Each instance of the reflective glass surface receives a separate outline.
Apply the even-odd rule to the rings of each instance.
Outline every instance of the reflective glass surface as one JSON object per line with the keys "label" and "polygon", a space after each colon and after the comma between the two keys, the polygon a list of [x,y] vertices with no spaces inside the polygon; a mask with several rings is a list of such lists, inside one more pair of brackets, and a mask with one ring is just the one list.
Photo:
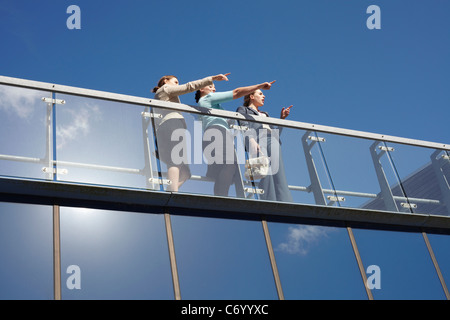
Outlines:
{"label": "reflective glass surface", "polygon": [[175,247],[180,283],[181,297],[186,300],[193,299],[277,299],[276,291],[261,222],[223,219],[171,216],[173,229]]}
{"label": "reflective glass surface", "polygon": [[[292,201],[297,203],[312,204],[318,203],[315,198],[314,189],[312,185],[311,175],[309,173],[308,161],[311,159],[310,154],[317,154],[318,157],[315,163],[316,172],[322,176],[325,172],[321,156],[316,148],[312,147],[310,152],[304,150],[303,146],[303,142],[309,142],[307,137],[311,134],[301,130],[282,127],[277,127],[280,131],[280,139],[281,145],[280,152],[281,158],[279,166],[283,165],[284,169],[284,177],[286,180],[292,197]],[[278,188],[276,181],[274,182],[275,188]],[[325,179],[324,186],[329,187],[326,183]],[[280,178],[279,181],[284,182]]]}
{"label": "reflective glass surface", "polygon": [[61,212],[61,259],[62,299],[173,299],[173,290],[163,216],[159,215],[62,207]]}
{"label": "reflective glass surface", "polygon": [[432,234],[426,234],[429,240],[436,259],[445,282],[448,290],[450,285],[450,254],[449,256],[450,248],[450,235]]}
{"label": "reflective glass surface", "polygon": [[392,158],[401,183],[393,187],[397,189],[402,189],[406,197],[400,201],[400,206],[408,208],[411,212],[415,213],[441,215],[450,215],[450,190],[449,186],[450,172],[450,160],[446,151],[411,146],[399,144],[387,143],[388,146],[394,150],[391,153]]}
{"label": "reflective glass surface", "polygon": [[[198,194],[214,195],[214,188],[215,180],[212,176],[207,176],[208,166],[204,154],[204,147],[203,143],[204,135],[201,118],[198,115],[185,112],[176,112],[176,119],[171,119],[156,126],[156,137],[158,151],[161,155],[159,161],[162,176],[169,181],[170,184],[164,184],[164,190]],[[232,172],[225,177],[229,178],[229,186],[227,196],[236,197],[234,173],[236,172],[234,166],[231,166]],[[220,140],[223,138],[222,131],[215,137]],[[234,154],[234,144],[231,143],[230,154]],[[156,113],[161,112],[161,108],[154,108]],[[215,149],[214,140],[212,137],[212,145],[211,149]],[[175,174],[170,174],[171,170],[175,170]]]}
{"label": "reflective glass surface", "polygon": [[0,300],[28,300],[53,299],[53,251],[52,228],[52,207],[46,206],[8,203],[0,202]]}
{"label": "reflective glass surface", "polygon": [[346,229],[311,225],[300,225],[276,223],[268,223],[284,294],[286,300],[309,299],[367,299],[366,293]]}
{"label": "reflective glass surface", "polygon": [[399,184],[398,175],[391,156],[391,149],[383,142],[337,135],[321,133],[321,137],[323,137],[322,148],[327,165],[334,190],[335,201],[342,207],[363,208],[399,212],[410,212],[408,209],[400,205],[405,198],[404,189],[395,187]]}
{"label": "reflective glass surface", "polygon": [[4,85],[0,85],[0,175],[32,178],[45,179],[53,176],[46,174],[44,169],[51,166],[50,160],[52,156],[51,141],[51,124],[52,106],[43,101],[42,98],[46,98],[51,99],[52,95],[48,92]]}
{"label": "reflective glass surface", "polygon": [[62,181],[135,188],[154,188],[159,190],[159,184],[153,185],[149,179],[153,177],[157,178],[157,171],[155,167],[151,118],[146,116],[146,108],[140,106],[89,98],[68,95],[58,94],[56,98],[65,100],[65,105],[57,106],[56,121],[57,179]]}
{"label": "reflective glass surface", "polygon": [[183,112],[175,112],[167,109],[123,103],[100,99],[0,85],[0,135],[0,175],[24,178],[33,178],[122,188],[170,191],[271,201],[370,209],[404,213],[450,215],[450,160],[448,151],[351,137],[329,133],[309,131],[255,122],[221,118],[227,130],[205,130],[205,115]]}
{"label": "reflective glass surface", "polygon": [[[422,234],[418,233],[395,232],[387,231],[353,229],[354,233],[361,257],[363,263],[368,275],[370,283],[375,286],[378,280],[379,288],[375,287],[372,291],[374,299],[391,300],[405,299],[409,300],[420,299],[446,299],[444,294],[424,240]],[[378,269],[368,267],[374,266]]]}

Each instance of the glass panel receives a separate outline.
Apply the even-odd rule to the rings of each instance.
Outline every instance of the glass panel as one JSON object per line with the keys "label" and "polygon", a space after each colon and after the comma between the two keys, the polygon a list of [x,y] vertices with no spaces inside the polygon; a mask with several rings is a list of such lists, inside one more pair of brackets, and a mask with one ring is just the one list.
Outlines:
{"label": "glass panel", "polygon": [[[237,122],[231,119],[226,120],[230,127],[226,134],[218,129],[204,133],[200,116],[182,113],[187,129],[182,137],[177,136],[178,145],[175,144],[175,155],[179,156],[179,150],[184,148],[188,150],[186,157],[192,177],[177,190],[181,192],[198,193],[212,195],[227,195],[233,197],[245,197],[251,199],[260,199],[274,201],[293,202],[311,204],[325,204],[322,194],[316,195],[321,189],[332,190],[332,186],[320,148],[310,137],[316,134],[294,129],[276,127],[272,129],[270,139],[266,139],[267,135],[261,134],[259,130],[253,131],[250,122]],[[270,155],[271,163],[269,174],[263,178],[254,179],[253,176],[246,175],[246,161],[256,157],[247,151],[248,147],[248,140],[252,132],[258,132],[256,136],[263,155]],[[215,141],[226,141],[224,137],[228,135],[234,144],[234,158],[231,154],[231,159],[236,165],[217,165],[208,167],[207,158],[220,161],[226,158],[226,154],[218,156],[214,153],[220,148],[227,150],[227,146]],[[163,153],[173,155],[168,150],[168,144],[160,133],[158,137],[158,146]],[[221,193],[215,192],[223,185],[227,185],[232,183],[227,192]],[[167,165],[162,161],[161,166],[163,176],[167,176]],[[308,148],[306,155],[303,151],[302,139],[304,139]],[[188,142],[185,147],[181,142],[185,138]],[[280,139],[275,138],[275,131],[279,132]],[[319,182],[312,185],[311,178]],[[308,162],[312,164],[311,170],[308,170]],[[281,140],[281,145],[277,142]],[[224,181],[228,179],[228,184]]]}
{"label": "glass panel", "polygon": [[330,173],[333,185],[336,192],[335,196],[339,206],[357,208],[363,208],[392,211],[396,212],[405,210],[398,203],[403,194],[403,190],[394,187],[398,184],[397,176],[391,161],[389,148],[388,150],[384,143],[375,141],[330,134],[320,133],[320,135],[325,141],[321,143],[324,154]]}
{"label": "glass panel", "polygon": [[[248,127],[248,130],[242,131],[238,138],[240,149],[244,151],[237,154],[243,154],[242,159],[249,160],[249,164],[243,163],[241,170],[242,179],[246,181],[245,186],[250,188],[257,192],[249,195],[257,199],[284,202],[294,202],[308,204],[315,204],[314,193],[310,187],[311,185],[306,159],[310,159],[305,156],[302,145],[299,141],[304,137],[305,131],[275,126],[271,127],[270,133],[259,124],[241,121],[240,126]],[[269,166],[268,175],[253,179],[253,175],[260,165],[259,163],[264,160],[264,155],[269,157]],[[324,173],[323,167],[319,164],[317,172]],[[245,174],[249,167],[251,175]],[[259,154],[257,151],[259,147]]]}
{"label": "glass panel", "polygon": [[[245,192],[244,188],[252,188],[251,184],[242,179],[245,162],[245,152],[243,148],[240,131],[235,129],[236,121],[229,119],[225,120],[231,127],[227,130],[222,127],[216,127],[204,133],[202,117],[197,115],[183,112],[176,114],[184,118],[169,120],[160,125],[156,125],[158,151],[161,155],[160,160],[162,176],[172,182],[178,180],[185,181],[177,186],[166,184],[164,190],[211,195],[237,197],[251,197],[252,193]],[[176,169],[173,175],[168,172],[177,168],[182,173],[178,174]],[[185,180],[185,172],[190,173],[190,178]],[[210,167],[207,162],[213,163]],[[155,112],[161,109],[156,108]]]}
{"label": "glass panel", "polygon": [[445,282],[448,289],[450,288],[450,254],[449,256],[450,248],[450,235],[431,234],[427,234],[429,240],[436,258],[438,264],[442,274]]}
{"label": "glass panel", "polygon": [[181,295],[183,299],[232,299],[236,300],[251,299],[277,299],[277,295],[272,272],[262,228],[261,222],[229,220],[206,218],[198,218],[178,216],[172,216],[172,222],[176,254],[180,281]]}
{"label": "glass panel", "polygon": [[[170,185],[164,184],[164,190],[201,194],[214,195],[214,180],[210,177],[206,177],[207,169],[207,164],[204,158],[202,142],[203,136],[202,122],[200,117],[194,114],[184,112],[175,114],[180,118],[171,119],[161,123],[156,122],[156,134],[158,151],[160,156],[160,163],[162,176],[170,181]],[[228,196],[236,196],[234,185],[230,185]],[[161,112],[161,108],[154,108],[155,113]]]}
{"label": "glass panel", "polygon": [[[281,131],[281,147],[276,138],[264,139],[265,135],[258,136],[261,148],[266,153],[270,152],[277,156],[271,166],[273,174],[261,179],[253,179],[253,176],[246,176],[246,162],[249,158],[253,158],[246,150],[245,138],[249,137],[248,122],[238,123],[232,119],[225,119],[231,129],[226,131],[216,128],[205,133],[201,116],[187,113],[179,113],[184,117],[181,123],[179,119],[171,125],[157,126],[157,143],[159,151],[166,159],[160,162],[162,175],[164,179],[168,177],[168,165],[174,167],[182,161],[187,164],[190,171],[191,177],[178,188],[178,192],[183,192],[246,198],[315,204],[316,202],[312,190],[304,153],[299,140],[305,135],[305,131],[285,128]],[[312,145],[311,152],[318,161],[315,172],[324,180],[323,184],[325,188],[331,188],[320,150]],[[223,164],[226,159],[228,149],[232,149],[229,161],[233,164]],[[164,190],[177,190],[175,186],[166,185]],[[172,145],[168,138],[178,128],[173,138]],[[223,163],[208,166],[208,161]],[[223,142],[228,140],[230,143],[228,148]],[[218,150],[226,150],[223,154]],[[272,132],[279,129],[275,128]]]}
{"label": "glass panel", "polygon": [[4,85],[0,85],[0,175],[45,179],[49,177],[44,173],[43,168],[50,166],[51,152],[51,147],[48,143],[50,135],[52,105],[48,106],[41,98],[51,98],[51,93],[49,92],[28,89]]}
{"label": "glass panel", "polygon": [[306,299],[367,299],[366,293],[346,229],[311,225],[299,225],[275,223],[269,223],[270,232],[285,298],[289,300]]}
{"label": "glass panel", "polygon": [[[373,299],[404,299],[408,300],[415,299],[445,299],[440,283],[424,241],[422,234],[416,233],[397,232],[387,231],[354,229],[354,234],[364,266],[368,270],[370,266],[379,266],[379,279],[380,289],[372,289]],[[373,270],[367,276],[375,275]]]}
{"label": "glass panel", "polygon": [[53,265],[52,208],[47,206],[5,203],[0,202],[0,299],[5,300],[20,299],[18,300],[53,299]]}
{"label": "glass panel", "polygon": [[394,188],[403,189],[408,199],[401,200],[401,205],[410,208],[411,212],[417,213],[441,215],[450,215],[450,191],[449,187],[450,175],[450,160],[446,151],[389,143],[388,145],[394,149],[391,153],[396,169],[401,180],[401,184]]}
{"label": "glass panel", "polygon": [[89,98],[58,94],[57,98],[67,101],[64,105],[58,106],[56,117],[57,121],[56,134],[58,170],[58,180],[94,184],[136,188],[155,188],[159,190],[159,183],[153,184],[151,178],[158,178],[153,145],[153,130],[147,108],[140,106]]}
{"label": "glass panel", "polygon": [[173,299],[173,290],[163,216],[161,215],[145,214],[61,207],[61,261],[62,299]]}

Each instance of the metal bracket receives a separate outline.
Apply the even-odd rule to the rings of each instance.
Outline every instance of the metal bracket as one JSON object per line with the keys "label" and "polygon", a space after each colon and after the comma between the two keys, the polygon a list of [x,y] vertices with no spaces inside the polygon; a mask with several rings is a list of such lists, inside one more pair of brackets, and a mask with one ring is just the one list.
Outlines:
{"label": "metal bracket", "polygon": [[401,207],[410,209],[413,208],[411,209],[415,209],[417,208],[417,204],[409,203],[401,203],[401,205],[400,203]]}
{"label": "metal bracket", "polygon": [[248,193],[264,194],[264,190],[262,189],[260,189],[256,188],[256,190],[253,188],[244,188],[244,191]]}
{"label": "metal bracket", "polygon": [[142,112],[141,115],[146,118],[158,118],[160,119],[164,117],[161,114],[148,112]]}
{"label": "metal bracket", "polygon": [[327,199],[331,201],[332,202],[339,202],[337,201],[341,202],[345,201],[345,197],[331,196],[327,196]]}
{"label": "metal bracket", "polygon": [[149,181],[151,183],[161,184],[166,185],[170,185],[172,184],[171,180],[166,179],[154,178],[150,178]]}
{"label": "metal bracket", "polygon": [[313,141],[320,142],[325,142],[326,140],[325,138],[312,136],[308,136],[308,139]]}
{"label": "metal bracket", "polygon": [[42,170],[44,173],[51,174],[59,174],[64,175],[68,174],[68,170],[67,169],[57,168],[53,168],[46,167],[42,168]]}
{"label": "metal bracket", "polygon": [[389,151],[391,152],[396,150],[392,147],[380,146],[378,146],[378,150],[379,149],[383,151]]}
{"label": "metal bracket", "polygon": [[65,100],[57,99],[47,98],[43,97],[42,100],[44,102],[50,104],[57,104],[62,105],[66,103],[66,101]]}
{"label": "metal bracket", "polygon": [[248,126],[241,126],[232,124],[231,123],[230,128],[233,129],[241,131],[245,131],[249,130]]}

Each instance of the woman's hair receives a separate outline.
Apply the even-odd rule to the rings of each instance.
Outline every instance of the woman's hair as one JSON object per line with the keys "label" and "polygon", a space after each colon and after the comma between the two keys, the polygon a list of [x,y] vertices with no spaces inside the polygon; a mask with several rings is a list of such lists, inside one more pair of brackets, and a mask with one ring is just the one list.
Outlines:
{"label": "woman's hair", "polygon": [[152,92],[155,93],[156,93],[158,89],[162,87],[165,83],[165,80],[169,80],[173,78],[177,78],[173,75],[165,75],[167,76],[163,76],[158,82],[157,86],[152,89]]}
{"label": "woman's hair", "polygon": [[244,100],[243,104],[246,108],[247,107],[250,105],[250,96],[256,94],[254,93],[258,90],[256,90],[254,91],[249,94],[245,96],[244,95]]}
{"label": "woman's hair", "polygon": [[201,93],[200,90],[197,90],[195,94],[195,101],[198,103],[201,97]]}

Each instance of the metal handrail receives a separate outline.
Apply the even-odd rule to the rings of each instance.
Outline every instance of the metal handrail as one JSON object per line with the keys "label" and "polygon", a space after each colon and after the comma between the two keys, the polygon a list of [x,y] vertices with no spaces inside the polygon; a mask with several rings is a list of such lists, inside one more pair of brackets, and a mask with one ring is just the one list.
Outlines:
{"label": "metal handrail", "polygon": [[[366,132],[343,129],[274,118],[266,118],[246,116],[239,113],[224,110],[208,109],[181,104],[107,92],[79,88],[21,79],[2,76],[0,76],[0,84],[53,92],[119,102],[149,107],[164,108],[175,110],[181,112],[187,112],[199,115],[207,115],[231,118],[236,120],[258,122],[304,130],[313,131],[317,131],[340,135],[388,142],[392,142],[416,146],[450,151],[450,145],[376,134]],[[125,173],[145,175],[145,169],[126,168],[52,160],[47,158],[35,158],[0,154],[0,160],[39,163],[49,166],[66,166],[79,167]],[[333,195],[326,198],[332,203],[346,200],[343,196],[363,197],[362,198],[374,199],[380,197],[377,194],[342,190],[321,189],[322,194],[326,194]],[[427,203],[439,205],[444,204],[439,200],[393,196],[391,200],[404,201],[412,201],[420,203]],[[313,186],[303,186],[289,185],[289,190],[311,193]],[[190,180],[207,181],[211,181],[211,179],[201,176],[192,176]],[[53,169],[44,166],[43,171],[47,173],[54,173]],[[254,185],[251,181],[242,181],[243,185],[248,186]],[[164,176],[165,173],[152,172],[154,176]],[[151,178],[148,180],[155,180]]]}
{"label": "metal handrail", "polygon": [[[54,165],[59,165],[77,167],[82,168],[95,169],[115,172],[119,172],[133,174],[143,174],[143,169],[126,168],[109,166],[62,161],[55,161],[51,160],[50,162]],[[323,189],[324,193],[328,194],[359,197],[363,198],[374,199],[378,197],[378,195],[374,193],[370,193],[350,191],[340,190]],[[34,163],[44,163],[46,159],[26,157],[6,155],[0,154],[0,160]],[[394,196],[394,200],[405,201],[411,201],[421,203],[426,203],[439,205],[443,204],[438,200]],[[311,187],[293,185],[289,185],[288,188],[293,191],[300,191],[310,193]],[[190,180],[201,181],[213,181],[212,179],[205,176],[196,175],[192,175]],[[248,186],[252,185],[252,181],[243,181],[244,185]],[[159,172],[154,172],[155,176],[157,176]],[[163,172],[161,176],[166,176]]]}
{"label": "metal handrail", "polygon": [[250,121],[282,126],[297,129],[335,134],[345,136],[389,142],[450,151],[450,143],[439,143],[374,133],[321,125],[276,118],[265,117],[262,119],[250,116],[245,116],[239,113],[225,110],[207,109],[179,103],[174,103],[152,99],[108,92],[61,85],[9,77],[4,76],[0,76],[0,84],[16,86],[25,88],[41,90],[100,99],[132,104],[175,110],[180,112],[184,112],[222,117],[243,121]]}

